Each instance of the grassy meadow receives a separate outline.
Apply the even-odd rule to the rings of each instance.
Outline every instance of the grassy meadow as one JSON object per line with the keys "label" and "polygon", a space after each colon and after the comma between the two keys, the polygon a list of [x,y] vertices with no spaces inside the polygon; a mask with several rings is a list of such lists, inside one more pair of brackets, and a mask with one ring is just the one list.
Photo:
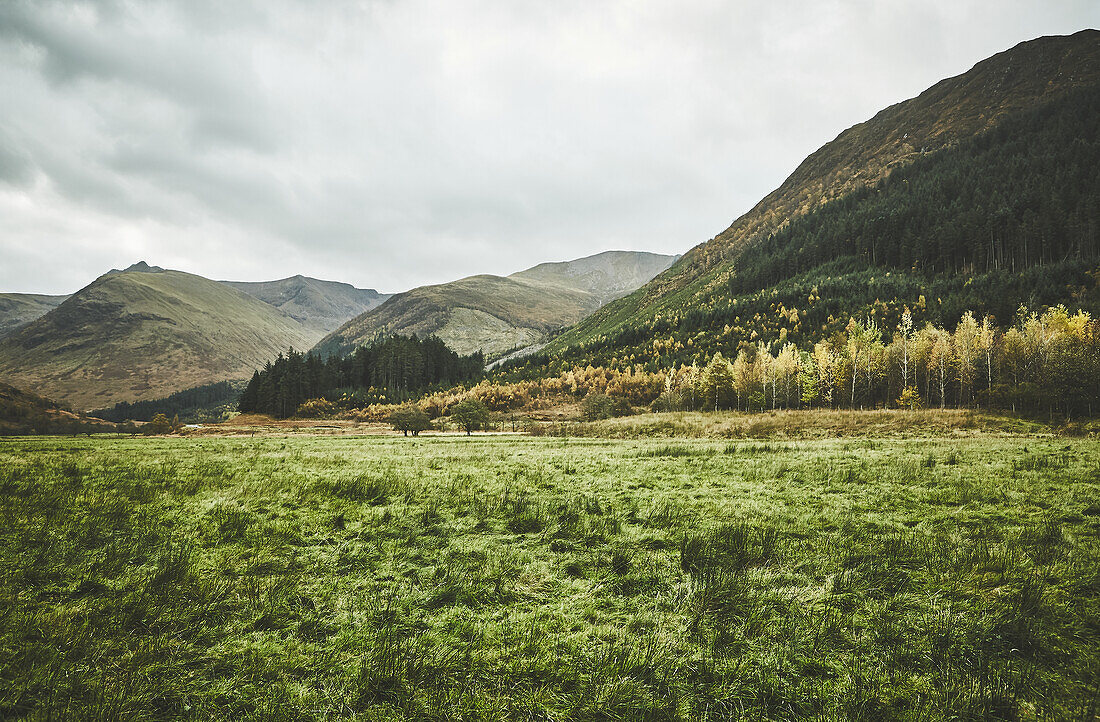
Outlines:
{"label": "grassy meadow", "polygon": [[37,438],[0,441],[0,719],[467,720],[1096,720],[1100,709],[1100,442],[1080,439],[979,435],[955,438],[776,440],[531,438],[527,437]]}

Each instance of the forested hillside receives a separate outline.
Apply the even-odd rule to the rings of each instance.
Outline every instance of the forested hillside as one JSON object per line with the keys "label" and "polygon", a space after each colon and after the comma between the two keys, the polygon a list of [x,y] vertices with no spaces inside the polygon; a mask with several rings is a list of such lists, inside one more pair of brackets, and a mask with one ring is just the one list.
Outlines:
{"label": "forested hillside", "polygon": [[75,414],[55,401],[15,387],[0,381],[0,436],[32,434],[72,434],[114,431],[116,426],[104,422],[98,418],[89,418]]}
{"label": "forested hillside", "polygon": [[221,421],[227,413],[236,409],[236,401],[244,387],[245,381],[224,381],[203,385],[171,394],[165,398],[132,402],[121,402],[109,408],[91,412],[93,416],[116,422],[131,420],[140,421],[150,421],[158,414],[163,414],[169,418],[178,417],[181,422]]}
{"label": "forested hillside", "polygon": [[[1044,38],[1003,53],[845,133],[809,158],[785,184],[722,235],[694,250],[672,268],[630,296],[608,305],[551,343],[543,354],[511,366],[523,373],[536,374],[546,367],[580,362],[615,366],[641,363],[653,369],[679,363],[706,362],[717,350],[733,356],[741,342],[794,343],[803,349],[844,330],[851,318],[872,319],[885,333],[895,329],[908,306],[918,327],[931,322],[951,329],[966,310],[1008,328],[1021,304],[1037,311],[1062,302],[1071,310],[1098,310],[1097,272],[1100,250],[1100,32],[1086,31],[1068,38]],[[881,147],[879,155],[866,156],[867,147]],[[891,136],[902,145],[881,145]]]}

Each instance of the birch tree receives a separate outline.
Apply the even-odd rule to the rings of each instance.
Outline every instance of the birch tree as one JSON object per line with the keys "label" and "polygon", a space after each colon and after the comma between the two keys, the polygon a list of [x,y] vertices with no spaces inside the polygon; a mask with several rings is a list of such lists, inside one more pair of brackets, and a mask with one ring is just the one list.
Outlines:
{"label": "birch tree", "polygon": [[975,369],[975,361],[980,353],[980,339],[981,329],[971,312],[967,311],[962,317],[952,338],[955,363],[959,385],[959,406],[967,403],[974,385]]}

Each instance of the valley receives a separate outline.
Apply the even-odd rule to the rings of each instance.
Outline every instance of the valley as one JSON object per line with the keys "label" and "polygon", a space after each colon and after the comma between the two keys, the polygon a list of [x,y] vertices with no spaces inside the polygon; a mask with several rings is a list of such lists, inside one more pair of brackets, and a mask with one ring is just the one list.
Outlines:
{"label": "valley", "polygon": [[[1024,41],[845,130],[804,159],[779,186],[711,239],[679,253],[609,250],[503,275],[480,273],[391,293],[296,274],[274,281],[219,281],[143,262],[107,272],[69,295],[0,293],[0,720],[563,720],[886,722],[1100,720],[1100,30]],[[431,185],[458,195],[417,207],[405,158],[344,166],[345,148],[316,160],[337,175],[297,185],[298,169],[250,181],[241,212],[280,228],[270,253],[315,244],[328,255],[316,268],[387,268],[404,236],[375,238],[364,229],[416,219],[415,237],[453,246],[470,219],[469,253],[488,247],[479,234],[547,205],[580,224],[599,202],[631,215],[648,195],[614,195],[609,177],[567,201],[501,189],[474,201],[493,165],[433,154]],[[187,157],[217,148],[217,169],[263,167],[268,137],[235,154],[220,149],[237,132],[225,93],[216,116],[186,127]],[[462,90],[463,144],[483,148],[483,121],[506,114],[456,75],[439,85]],[[536,124],[523,130],[546,144],[508,183],[556,163],[563,139]],[[709,172],[680,178],[684,150],[662,180],[684,199]],[[705,113],[683,115],[701,135],[719,134],[709,99]],[[104,166],[146,166],[120,142]],[[444,253],[405,278],[443,278]],[[365,138],[381,130],[366,112],[346,124]],[[46,188],[30,165],[0,178]],[[345,202],[356,209],[345,230],[327,216]],[[629,231],[613,231],[603,247],[635,247]],[[0,160],[21,161],[0,127]],[[411,103],[416,115],[444,121],[434,104]],[[267,191],[279,200],[256,213],[249,200]],[[540,257],[563,258],[569,242],[539,248]],[[529,111],[539,117],[558,101],[551,93]],[[368,166],[385,180],[357,187]],[[436,150],[435,137],[399,146]]]}

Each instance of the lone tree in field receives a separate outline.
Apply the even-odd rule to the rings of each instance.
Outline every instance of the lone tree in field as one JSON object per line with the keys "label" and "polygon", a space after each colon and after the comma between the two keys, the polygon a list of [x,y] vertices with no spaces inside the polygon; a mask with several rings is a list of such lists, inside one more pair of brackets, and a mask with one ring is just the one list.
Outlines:
{"label": "lone tree in field", "polygon": [[143,433],[147,435],[161,435],[169,433],[173,430],[172,421],[169,420],[166,415],[162,413],[157,413],[153,419],[142,426]]}
{"label": "lone tree in field", "polygon": [[431,428],[430,420],[427,414],[416,405],[409,404],[401,406],[393,410],[386,419],[392,425],[395,430],[400,431],[407,437],[411,431],[413,436],[418,436],[419,432]]}
{"label": "lone tree in field", "polygon": [[477,430],[488,424],[490,419],[488,409],[483,402],[475,399],[469,399],[456,405],[451,411],[450,416],[469,436],[473,430]]}

